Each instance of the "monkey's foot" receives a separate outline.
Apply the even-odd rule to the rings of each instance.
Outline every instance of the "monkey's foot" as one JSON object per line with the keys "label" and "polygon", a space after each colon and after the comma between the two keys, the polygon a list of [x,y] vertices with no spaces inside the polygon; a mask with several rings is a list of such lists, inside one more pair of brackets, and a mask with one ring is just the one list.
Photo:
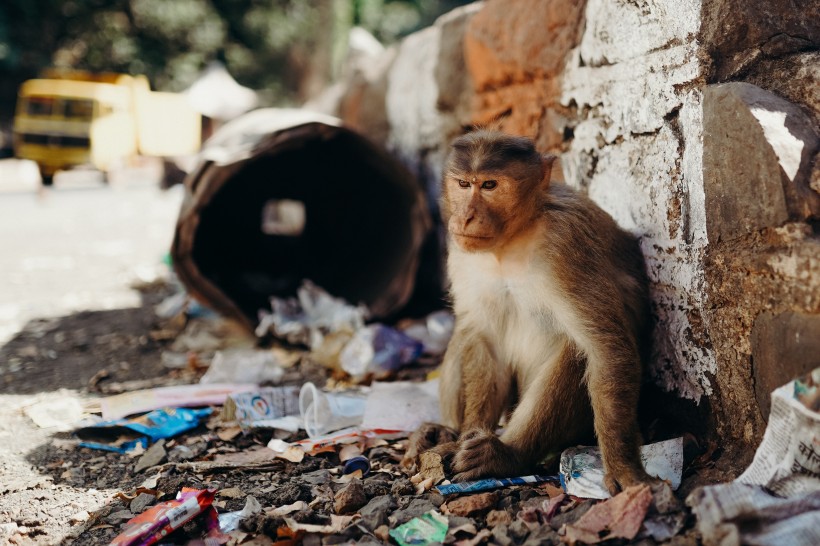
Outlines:
{"label": "monkey's foot", "polygon": [[642,467],[638,468],[631,464],[617,463],[611,465],[606,469],[606,473],[604,479],[604,483],[611,495],[614,496],[618,493],[631,486],[643,483],[653,485],[661,482],[659,479],[649,476]]}
{"label": "monkey's foot", "polygon": [[459,440],[458,447],[452,462],[451,468],[455,472],[454,481],[466,481],[484,477],[503,477],[515,475],[521,468],[520,457],[514,449],[504,443],[491,431],[477,429],[465,432]]}
{"label": "monkey's foot", "polygon": [[458,437],[458,432],[451,428],[446,426],[434,423],[423,423],[418,429],[411,434],[408,440],[408,448],[401,462],[403,467],[411,471],[416,464],[419,454],[437,446],[441,446],[442,450],[436,449],[434,451],[439,452],[443,458],[451,454],[454,450],[454,443]]}

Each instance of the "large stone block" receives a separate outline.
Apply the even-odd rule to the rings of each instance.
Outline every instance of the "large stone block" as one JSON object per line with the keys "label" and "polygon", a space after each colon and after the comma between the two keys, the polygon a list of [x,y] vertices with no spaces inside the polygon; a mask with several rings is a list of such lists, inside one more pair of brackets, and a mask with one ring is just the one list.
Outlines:
{"label": "large stone block", "polygon": [[812,315],[796,312],[787,312],[775,315],[766,311],[756,318],[751,334],[752,354],[755,394],[764,419],[769,413],[771,392],[779,386],[820,366],[820,315]]}
{"label": "large stone block", "polygon": [[539,78],[556,77],[563,69],[566,55],[576,44],[580,35],[584,3],[576,0],[488,0],[481,11],[471,20],[465,42],[465,52],[468,68],[477,90],[482,91]]}
{"label": "large stone block", "polygon": [[781,225],[791,218],[804,219],[810,215],[814,197],[809,186],[813,161],[820,143],[811,123],[798,107],[764,90],[750,84],[737,82],[706,87],[704,94],[703,109],[704,142],[703,162],[707,217],[706,222],[710,241],[731,239],[759,229]]}
{"label": "large stone block", "polygon": [[700,39],[712,59],[712,66],[709,76],[709,82],[726,81],[745,70],[760,59],[778,57],[817,46],[820,42],[820,4],[815,0],[703,0],[701,20]]}
{"label": "large stone block", "polygon": [[563,140],[563,119],[558,102],[561,87],[560,80],[568,53],[578,42],[582,28],[584,2],[572,0],[489,0],[484,7],[470,22],[465,39],[465,58],[476,92],[472,105],[472,124],[484,125],[493,123],[506,132],[533,137],[540,150],[559,150]]}

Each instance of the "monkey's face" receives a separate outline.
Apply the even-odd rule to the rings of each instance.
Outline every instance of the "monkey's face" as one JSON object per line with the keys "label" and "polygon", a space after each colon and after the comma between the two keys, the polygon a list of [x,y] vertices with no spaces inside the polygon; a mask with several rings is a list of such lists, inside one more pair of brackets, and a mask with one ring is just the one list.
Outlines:
{"label": "monkey's face", "polygon": [[509,234],[517,229],[516,214],[519,204],[519,197],[515,181],[499,173],[451,173],[445,178],[444,199],[448,230],[454,243],[463,249],[470,252],[491,250],[506,241]]}
{"label": "monkey's face", "polygon": [[464,135],[454,140],[447,164],[442,196],[442,214],[453,242],[466,251],[490,251],[501,247],[517,235],[537,217],[549,179],[551,161],[537,153],[531,140],[484,130]]}

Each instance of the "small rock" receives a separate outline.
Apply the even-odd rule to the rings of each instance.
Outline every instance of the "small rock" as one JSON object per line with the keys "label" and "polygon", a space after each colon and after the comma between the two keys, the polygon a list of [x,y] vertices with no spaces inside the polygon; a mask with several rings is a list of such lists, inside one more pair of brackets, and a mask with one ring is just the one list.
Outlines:
{"label": "small rock", "polygon": [[387,523],[389,514],[396,509],[397,505],[395,499],[389,495],[383,495],[371,499],[360,511],[362,518],[361,522],[364,526],[372,531],[381,526]]}
{"label": "small rock", "polygon": [[120,510],[115,512],[114,512],[105,517],[106,523],[116,526],[128,521],[134,517],[134,514],[129,510]]}
{"label": "small rock", "polygon": [[446,506],[449,512],[455,515],[462,516],[468,516],[488,509],[495,506],[499,499],[499,492],[488,492],[457,498],[447,502]]}
{"label": "small rock", "polygon": [[512,522],[512,518],[510,514],[505,510],[491,510],[487,515],[486,520],[487,526],[492,527],[499,525],[508,525]]}
{"label": "small rock", "polygon": [[365,493],[364,488],[360,480],[355,479],[349,483],[335,494],[334,501],[334,508],[336,513],[341,515],[354,513],[368,502]]}
{"label": "small rock", "polygon": [[434,490],[431,490],[427,495],[428,500],[437,508],[441,507],[441,506],[445,501],[445,497],[441,494]]}
{"label": "small rock", "polygon": [[148,493],[141,493],[132,500],[129,506],[131,513],[138,514],[144,511],[147,507],[155,502],[156,496],[152,495]]}
{"label": "small rock", "polygon": [[325,469],[320,469],[310,472],[306,473],[301,476],[301,480],[312,485],[321,485],[330,484],[331,478],[329,471]]}
{"label": "small rock", "polygon": [[244,496],[244,494],[240,488],[236,487],[229,488],[223,489],[216,494],[221,497],[231,498],[235,499],[236,498],[240,498]]}
{"label": "small rock", "polygon": [[391,486],[390,482],[379,480],[368,479],[364,481],[365,492],[368,498],[389,494],[391,490]]}
{"label": "small rock", "polygon": [[546,524],[542,526],[539,526],[531,532],[527,539],[523,544],[523,546],[542,546],[552,544],[561,544],[560,535]]}
{"label": "small rock", "polygon": [[492,534],[495,544],[502,546],[511,546],[514,542],[513,538],[509,535],[508,529],[506,525],[499,525],[492,529]]}
{"label": "small rock", "polygon": [[193,450],[187,446],[181,445],[177,445],[169,452],[168,456],[170,460],[174,462],[192,459],[196,456]]}
{"label": "small rock", "polygon": [[148,468],[158,465],[166,459],[167,453],[164,447],[165,445],[165,440],[160,439],[145,452],[137,463],[134,469],[134,473],[138,473]]}
{"label": "small rock", "polygon": [[398,497],[404,495],[411,495],[415,494],[415,486],[409,481],[411,480],[404,478],[406,479],[399,479],[394,482],[391,487],[391,492],[394,496]]}
{"label": "small rock", "polygon": [[420,498],[414,498],[405,508],[396,511],[388,517],[391,529],[406,522],[416,517],[418,517],[436,508],[429,500]]}

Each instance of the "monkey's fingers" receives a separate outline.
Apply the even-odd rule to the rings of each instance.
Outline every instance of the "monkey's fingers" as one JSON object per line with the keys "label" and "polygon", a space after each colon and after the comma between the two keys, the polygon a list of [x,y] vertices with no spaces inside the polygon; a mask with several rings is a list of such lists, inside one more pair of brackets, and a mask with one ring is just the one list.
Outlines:
{"label": "monkey's fingers", "polygon": [[505,477],[515,474],[519,468],[519,457],[511,447],[506,445],[492,431],[474,430],[463,435],[452,463],[451,468],[455,472],[454,481],[465,481],[485,477]]}

